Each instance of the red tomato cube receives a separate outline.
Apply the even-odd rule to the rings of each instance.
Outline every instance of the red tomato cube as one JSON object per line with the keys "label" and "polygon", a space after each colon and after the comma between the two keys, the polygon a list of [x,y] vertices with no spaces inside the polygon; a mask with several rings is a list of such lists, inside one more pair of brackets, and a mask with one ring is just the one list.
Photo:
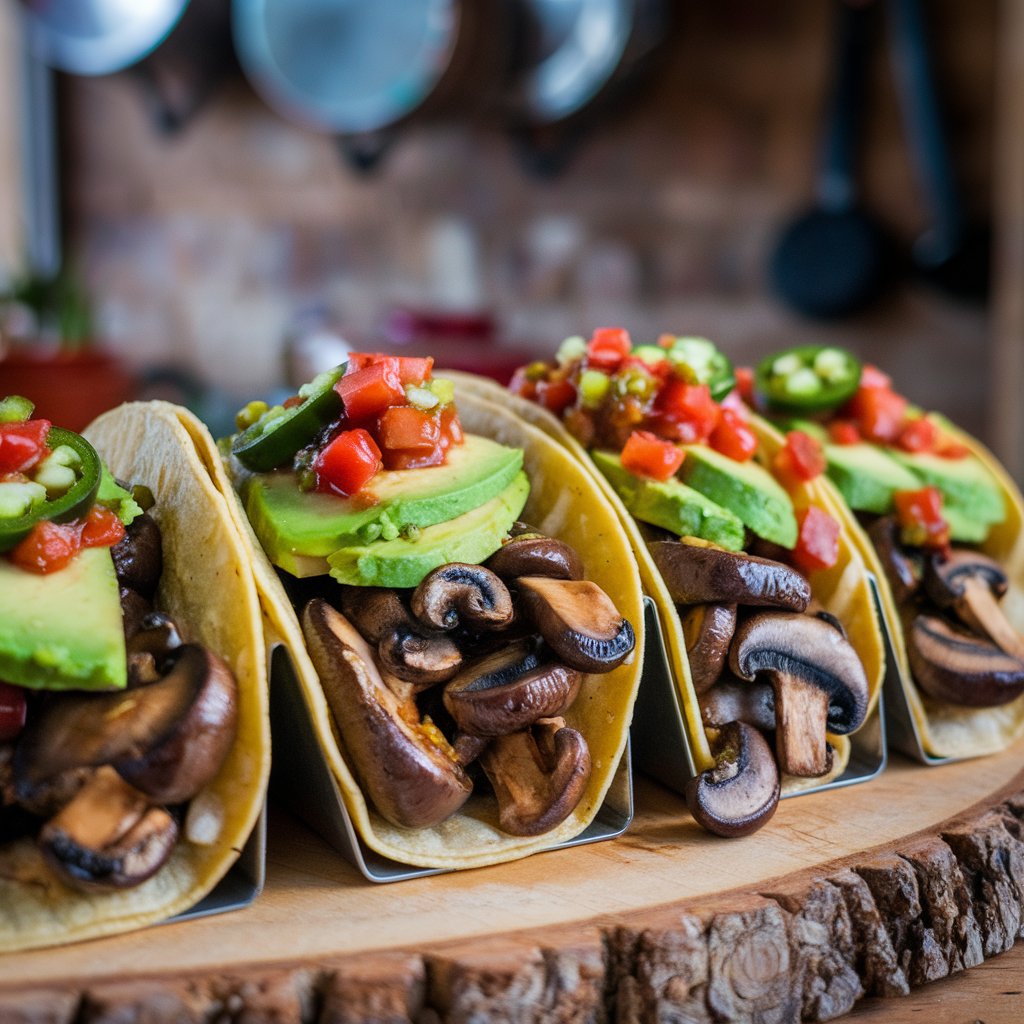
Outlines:
{"label": "red tomato cube", "polygon": [[633,474],[663,481],[669,479],[677,472],[685,458],[685,452],[674,444],[646,431],[633,431],[621,452],[621,459],[623,467]]}
{"label": "red tomato cube", "polygon": [[319,452],[314,462],[318,490],[341,495],[347,497],[360,491],[378,471],[381,465],[381,452],[371,435],[363,428],[341,432],[323,449]]}
{"label": "red tomato cube", "polygon": [[32,420],[0,424],[0,474],[24,472],[38,463],[48,452],[46,440],[51,424],[45,419]]}
{"label": "red tomato cube", "polygon": [[835,565],[838,559],[840,525],[836,519],[816,506],[809,506],[797,513],[798,537],[793,553],[793,560],[797,567],[806,573],[827,568]]}
{"label": "red tomato cube", "polygon": [[355,421],[381,413],[390,406],[407,404],[396,358],[386,357],[383,361],[372,364],[342,377],[334,386],[343,403],[346,416]]}
{"label": "red tomato cube", "polygon": [[758,441],[754,432],[745,420],[733,408],[722,408],[720,417],[708,440],[710,447],[731,459],[740,462],[749,461],[757,451]]}

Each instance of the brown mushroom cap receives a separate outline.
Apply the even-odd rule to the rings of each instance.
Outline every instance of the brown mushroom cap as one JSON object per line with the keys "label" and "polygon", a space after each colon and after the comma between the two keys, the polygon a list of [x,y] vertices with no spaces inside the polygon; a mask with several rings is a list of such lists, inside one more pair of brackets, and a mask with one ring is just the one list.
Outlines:
{"label": "brown mushroom cap", "polygon": [[720,729],[732,722],[742,722],[764,732],[773,732],[776,728],[774,691],[768,683],[745,681],[728,675],[719,680],[707,691],[699,696],[703,722],[706,727]]}
{"label": "brown mushroom cap", "polygon": [[922,575],[922,558],[919,552],[905,548],[900,539],[900,528],[895,516],[886,516],[878,519],[869,526],[867,531],[878,555],[893,593],[894,598],[899,605],[904,605],[919,591]]}
{"label": "brown mushroom cap", "polygon": [[584,580],[562,580],[545,577],[522,577],[517,580],[518,593],[526,614],[561,661],[581,671],[601,673],[610,671],[625,661],[635,648],[635,637],[631,624],[623,618],[607,594],[595,582]]}
{"label": "brown mushroom cap", "polygon": [[[165,680],[183,674],[192,680],[195,690],[192,701],[155,742],[134,756],[126,754],[111,762],[122,777],[156,803],[174,804],[189,800],[217,776],[235,740],[238,716],[238,693],[236,681],[230,668],[219,656],[202,646],[188,644],[175,650],[172,668]],[[138,691],[143,698],[161,682]]]}
{"label": "brown mushroom cap", "polygon": [[1005,594],[1008,587],[1008,577],[1000,565],[991,558],[969,549],[955,549],[946,556],[934,554],[925,561],[924,586],[929,597],[941,608],[950,609],[970,628],[980,635],[989,637],[1002,651],[1019,660],[1024,660],[1024,638],[1007,619],[997,600]]}
{"label": "brown mushroom cap", "polygon": [[454,677],[462,665],[462,654],[456,643],[447,635],[424,636],[411,628],[399,626],[380,640],[377,650],[381,665],[386,671],[403,680],[424,687],[444,682]]}
{"label": "brown mushroom cap", "polygon": [[471,625],[483,629],[500,629],[513,619],[513,604],[507,588],[497,575],[480,565],[453,562],[432,570],[413,591],[410,604],[413,615],[425,626],[441,630],[452,630],[461,625]]}
{"label": "brown mushroom cap", "polygon": [[137,885],[153,875],[169,859],[178,835],[177,822],[165,809],[153,806],[146,796],[129,785],[110,767],[100,767],[80,791],[41,829],[38,845],[48,863],[65,881],[77,888],[123,888]]}
{"label": "brown mushroom cap", "polygon": [[760,673],[767,673],[775,694],[776,718],[776,745],[780,768],[789,774],[814,777],[825,774],[831,766],[831,753],[826,740],[826,730],[842,735],[853,731],[863,723],[870,699],[865,671],[853,646],[828,623],[814,616],[780,612],[762,612],[747,619],[737,630],[730,654],[730,668],[742,679],[752,680]]}
{"label": "brown mushroom cap", "polygon": [[649,544],[649,549],[674,601],[681,604],[717,603],[775,607],[801,612],[806,609],[811,597],[810,586],[806,578],[794,569],[780,562],[710,546],[693,545],[677,541],[657,541]]}
{"label": "brown mushroom cap", "polygon": [[534,642],[522,641],[509,645],[468,666],[444,688],[444,704],[461,731],[483,737],[502,735],[525,729],[539,719],[561,715],[569,708],[579,692],[582,677],[579,671],[546,658]]}
{"label": "brown mushroom cap", "polygon": [[914,679],[924,692],[935,699],[963,706],[980,707],[999,706],[1015,699],[1024,692],[1024,662],[1008,654],[986,639],[956,628],[940,617],[922,614],[915,617],[908,632],[907,640],[908,654]]}
{"label": "brown mushroom cap", "polygon": [[340,607],[343,614],[369,644],[377,645],[397,629],[411,625],[411,617],[397,591],[391,588],[342,586],[340,590]]}
{"label": "brown mushroom cap", "polygon": [[507,542],[485,562],[486,567],[508,583],[522,576],[543,576],[561,579],[579,580],[583,578],[583,565],[580,556],[571,546],[560,540],[535,533],[523,533]]}
{"label": "brown mushroom cap", "polygon": [[499,807],[499,824],[504,831],[517,836],[540,835],[558,825],[571,813],[582,797],[590,776],[591,760],[585,740],[576,730],[566,727],[563,718],[541,719],[531,729],[495,738],[480,756],[480,761],[494,789]]}
{"label": "brown mushroom cap", "polygon": [[759,731],[746,723],[732,722],[723,726],[714,747],[715,765],[689,781],[685,789],[686,803],[697,822],[714,834],[726,837],[736,837],[750,834],[766,823],[776,811],[780,795],[780,777],[771,749]]}
{"label": "brown mushroom cap", "polygon": [[[68,770],[106,764],[142,765],[154,751],[158,761],[182,740],[178,729],[198,728],[195,752],[229,748],[234,730],[234,679],[226,665],[218,657],[195,645],[185,645],[176,650],[171,669],[158,682],[114,693],[66,693],[48,699],[40,706],[20,738],[15,755],[16,786],[20,800],[32,804],[35,791]],[[185,775],[205,770],[199,763],[180,768]],[[171,769],[169,763],[158,772],[162,776]],[[196,700],[205,692],[209,699]]]}
{"label": "brown mushroom cap", "polygon": [[148,598],[152,598],[158,585],[162,571],[162,550],[160,530],[153,517],[146,513],[137,517],[125,529],[125,537],[110,549],[119,583],[122,587],[131,589]]}
{"label": "brown mushroom cap", "polygon": [[326,602],[317,598],[307,603],[301,619],[309,653],[343,742],[345,753],[365,794],[381,815],[394,824],[409,828],[426,827],[439,823],[458,810],[469,796],[473,785],[439,731],[413,722],[395,694],[385,685],[374,663],[372,652],[355,628]]}
{"label": "brown mushroom cap", "polygon": [[703,604],[692,606],[681,611],[680,618],[694,688],[698,695],[707,691],[720,676],[727,660],[731,640],[735,631],[737,616],[737,606],[729,604]]}

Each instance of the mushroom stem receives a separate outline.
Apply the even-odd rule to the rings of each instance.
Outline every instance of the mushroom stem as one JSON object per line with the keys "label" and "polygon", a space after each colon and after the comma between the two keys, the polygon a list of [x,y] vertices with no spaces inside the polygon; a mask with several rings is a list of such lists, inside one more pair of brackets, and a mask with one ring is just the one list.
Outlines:
{"label": "mushroom stem", "polygon": [[986,582],[977,576],[965,580],[963,594],[954,607],[958,615],[969,627],[982,635],[987,635],[1002,651],[1024,662],[1024,638],[1007,619],[995,595]]}
{"label": "mushroom stem", "polygon": [[781,770],[787,774],[804,777],[817,777],[826,774],[832,766],[832,753],[826,739],[826,726],[829,703],[828,693],[798,676],[775,672],[772,676],[776,711],[776,752]]}

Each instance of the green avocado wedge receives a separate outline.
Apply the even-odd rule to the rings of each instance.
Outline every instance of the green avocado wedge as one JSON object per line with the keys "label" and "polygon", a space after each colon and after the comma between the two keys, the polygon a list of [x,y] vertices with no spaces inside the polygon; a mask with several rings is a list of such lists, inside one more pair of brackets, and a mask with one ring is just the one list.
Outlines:
{"label": "green avocado wedge", "polygon": [[488,502],[455,518],[420,530],[414,539],[402,537],[343,548],[329,556],[330,575],[340,583],[362,586],[409,588],[417,586],[432,569],[451,562],[481,563],[498,549],[525,505],[531,487],[525,474],[520,472],[503,491]]}
{"label": "green avocado wedge", "polygon": [[20,569],[4,558],[0,563],[0,678],[15,685],[50,690],[106,690],[126,687],[126,656],[119,588],[109,547],[86,549],[59,572],[38,574]]}
{"label": "green avocado wedge", "polygon": [[590,454],[596,466],[607,479],[632,515],[639,520],[670,531],[680,536],[691,536],[700,538],[732,551],[741,551],[745,537],[744,525],[736,515],[675,478],[663,481],[637,476],[622,467],[620,456],[608,451],[595,450]]}
{"label": "green avocado wedge", "polygon": [[294,473],[284,470],[247,477],[242,484],[242,501],[257,537],[273,563],[296,576],[320,575],[328,570],[323,560],[341,548],[369,545],[380,539],[393,540],[410,527],[425,528],[451,520],[490,501],[507,487],[522,470],[523,452],[479,436],[467,434],[463,444],[451,448],[444,466],[379,472],[368,487],[369,494],[351,498],[300,490]]}

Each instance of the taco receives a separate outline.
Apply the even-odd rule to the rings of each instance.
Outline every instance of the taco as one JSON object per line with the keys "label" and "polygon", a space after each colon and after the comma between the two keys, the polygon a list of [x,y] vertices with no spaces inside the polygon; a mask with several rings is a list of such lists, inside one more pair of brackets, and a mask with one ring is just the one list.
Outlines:
{"label": "taco", "polygon": [[[547,432],[587,466],[621,515],[639,564],[645,589],[655,602],[699,776],[686,789],[696,819],[714,832],[743,835],[769,820],[781,791],[792,792],[839,777],[849,760],[849,734],[861,726],[876,703],[884,674],[884,645],[863,560],[828,494],[828,485],[771,426],[750,412],[736,396],[731,364],[705,339],[664,337],[655,345],[633,347],[625,331],[609,330],[566,341],[553,362],[537,362],[518,371],[506,393],[490,382],[458,376],[459,386],[510,404],[516,413]],[[725,794],[710,811],[710,776],[741,778],[747,763],[756,764],[757,785],[724,810]],[[784,687],[800,675],[818,677],[824,689],[801,692],[795,703]],[[762,734],[775,733],[774,759]]]}
{"label": "taco", "polygon": [[290,754],[326,758],[354,827],[368,848],[401,863],[424,867],[469,868],[519,858],[574,838],[595,818],[623,755],[641,667],[643,638],[631,628],[642,616],[640,580],[618,520],[589,476],[548,437],[496,406],[432,378],[432,360],[353,353],[346,364],[320,376],[281,408],[254,403],[241,413],[240,434],[221,443],[251,541],[258,583],[270,621],[291,655],[321,750]]}
{"label": "taco", "polygon": [[162,402],[130,404],[99,417],[81,436],[31,418],[31,402],[14,398],[0,402],[0,608],[0,951],[71,942],[136,929],[187,910],[208,893],[236,860],[262,809],[269,764],[265,660],[258,599],[243,545],[222,494],[214,487],[191,439],[205,429],[189,413]]}
{"label": "taco", "polygon": [[1024,506],[1020,491],[991,453],[940,415],[913,407],[878,368],[862,365],[849,353],[833,347],[805,346],[765,357],[753,375],[753,399],[767,414],[820,443],[830,478],[858,523],[851,533],[878,579],[904,692],[925,753],[938,757],[969,757],[1000,751],[1024,733]]}

